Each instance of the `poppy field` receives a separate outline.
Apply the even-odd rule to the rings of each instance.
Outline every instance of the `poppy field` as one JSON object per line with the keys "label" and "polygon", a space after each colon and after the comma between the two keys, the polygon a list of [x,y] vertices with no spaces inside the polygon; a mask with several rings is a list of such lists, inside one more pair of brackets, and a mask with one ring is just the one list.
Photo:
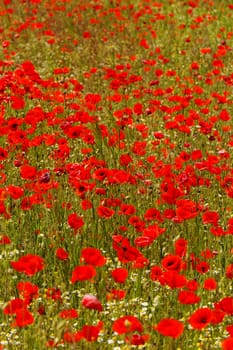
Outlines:
{"label": "poppy field", "polygon": [[197,350],[233,350],[233,25],[233,1],[224,0],[2,0],[0,4],[0,264],[0,350],[89,349],[112,349]]}

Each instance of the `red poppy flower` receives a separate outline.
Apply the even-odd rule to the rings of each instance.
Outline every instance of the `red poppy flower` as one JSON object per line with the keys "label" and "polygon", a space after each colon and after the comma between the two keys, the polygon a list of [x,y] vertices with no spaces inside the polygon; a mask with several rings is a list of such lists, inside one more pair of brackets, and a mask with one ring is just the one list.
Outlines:
{"label": "red poppy flower", "polygon": [[17,283],[17,289],[22,297],[30,302],[33,298],[38,298],[39,294],[39,288],[37,285],[33,284],[30,282],[25,282],[21,281]]}
{"label": "red poppy flower", "polygon": [[182,261],[180,257],[176,255],[170,255],[172,254],[165,256],[162,260],[162,265],[165,270],[171,270],[180,271],[182,267]]}
{"label": "red poppy flower", "polygon": [[90,325],[84,325],[82,328],[81,333],[84,339],[85,338],[87,341],[91,342],[96,341],[98,337],[100,332],[103,328],[103,322],[99,321],[99,322],[96,326]]}
{"label": "red poppy flower", "polygon": [[136,210],[134,206],[132,205],[126,204],[122,204],[120,208],[120,212],[119,210],[118,214],[122,214],[130,216],[131,215],[135,214]]}
{"label": "red poppy flower", "polygon": [[233,264],[229,264],[226,268],[226,277],[229,279],[233,279]]}
{"label": "red poppy flower", "polygon": [[222,310],[217,309],[213,309],[212,312],[212,317],[211,324],[216,325],[223,322],[224,319],[226,315]]}
{"label": "red poppy flower", "polygon": [[3,313],[9,315],[16,314],[17,311],[21,309],[26,307],[28,303],[27,301],[19,298],[15,298],[15,299],[10,300],[6,306],[3,310]]}
{"label": "red poppy flower", "polygon": [[86,31],[83,33],[83,38],[87,39],[91,38],[91,33]]}
{"label": "red poppy flower", "polygon": [[154,137],[157,139],[163,139],[164,138],[164,134],[162,132],[158,131],[156,132],[154,132]]}
{"label": "red poppy flower", "polygon": [[83,335],[81,331],[80,331],[73,333],[68,331],[63,334],[63,342],[66,343],[73,344],[79,342],[83,337]]}
{"label": "red poppy flower", "polygon": [[201,299],[200,297],[196,295],[193,291],[180,291],[178,297],[178,301],[182,304],[194,304],[198,303]]}
{"label": "red poppy flower", "polygon": [[190,66],[190,69],[193,70],[199,70],[199,64],[196,62],[192,62]]}
{"label": "red poppy flower", "polygon": [[10,185],[6,187],[6,190],[8,194],[9,194],[11,198],[16,199],[18,199],[22,197],[24,193],[24,189],[18,186]]}
{"label": "red poppy flower", "polygon": [[55,253],[57,258],[60,260],[67,260],[69,257],[69,255],[67,251],[63,248],[58,248],[56,249],[56,253]]}
{"label": "red poppy flower", "polygon": [[106,219],[107,219],[111,218],[114,214],[115,213],[114,210],[111,209],[107,207],[103,206],[99,206],[97,209],[97,212],[98,216],[102,217]]}
{"label": "red poppy flower", "polygon": [[28,165],[22,165],[20,169],[20,175],[22,179],[25,179],[30,180],[35,179],[37,172],[36,168],[32,166]]}
{"label": "red poppy flower", "polygon": [[226,109],[223,109],[219,114],[219,118],[224,121],[227,121],[231,119],[231,115],[229,113]]}
{"label": "red poppy flower", "polygon": [[161,268],[158,266],[155,266],[151,267],[151,269],[150,276],[151,280],[156,281],[158,281],[160,277],[161,277],[163,273]]}
{"label": "red poppy flower", "polygon": [[206,211],[202,216],[202,220],[204,224],[213,224],[215,226],[219,225],[218,224],[219,218],[219,214],[215,211]]}
{"label": "red poppy flower", "polygon": [[175,218],[176,214],[174,210],[172,209],[165,209],[163,213],[164,218],[168,219],[172,220],[171,219]]}
{"label": "red poppy flower", "polygon": [[217,281],[215,279],[211,278],[207,278],[204,282],[204,289],[209,290],[216,290],[217,288]]}
{"label": "red poppy flower", "polygon": [[81,281],[90,280],[94,278],[96,274],[96,270],[95,269],[92,265],[87,265],[85,266],[79,266],[75,267],[75,268],[72,273],[71,282],[74,283],[78,281]]}
{"label": "red poppy flower", "polygon": [[79,229],[84,225],[84,221],[83,221],[82,217],[79,216],[75,213],[73,213],[68,216],[68,222],[69,226],[75,230],[75,231]]}
{"label": "red poppy flower", "polygon": [[153,242],[153,241],[150,237],[144,236],[140,236],[136,238],[135,237],[134,243],[136,247],[146,247],[152,244]]}
{"label": "red poppy flower", "polygon": [[106,296],[107,300],[121,300],[125,298],[126,292],[127,291],[121,290],[112,289]]}
{"label": "red poppy flower", "polygon": [[185,199],[180,199],[176,201],[177,208],[176,210],[176,214],[179,221],[182,222],[183,220],[187,220],[193,218],[197,216],[199,212],[197,207],[196,203],[191,200]]}
{"label": "red poppy flower", "polygon": [[121,248],[123,249],[118,250],[118,254],[117,254],[119,261],[123,263],[132,262],[136,262],[137,259],[141,257],[142,257],[142,255],[138,249],[134,247],[130,246],[126,247]]}
{"label": "red poppy flower", "polygon": [[101,100],[101,96],[98,94],[87,94],[85,97],[85,99],[86,103],[90,104],[94,104],[94,105],[100,102]]}
{"label": "red poppy flower", "polygon": [[5,48],[6,48],[10,45],[10,41],[8,40],[4,40],[2,43],[2,47]]}
{"label": "red poppy flower", "polygon": [[126,336],[125,340],[128,344],[136,346],[140,345],[144,345],[149,339],[149,335],[147,334],[140,334],[136,333],[129,336]]}
{"label": "red poppy flower", "polygon": [[140,103],[135,103],[134,107],[133,108],[135,114],[139,115],[143,113],[143,105]]}
{"label": "red poppy flower", "polygon": [[128,239],[123,237],[124,236],[116,235],[112,237],[113,241],[113,247],[117,252],[119,261],[123,262],[124,263],[132,261],[137,261],[135,260],[142,256],[142,254],[135,248],[131,246]]}
{"label": "red poppy flower", "polygon": [[229,337],[227,338],[221,342],[221,346],[223,350],[232,350],[233,348],[233,337]]}
{"label": "red poppy flower", "polygon": [[86,308],[101,311],[103,310],[103,308],[100,302],[97,297],[91,294],[87,294],[83,297],[82,301],[82,305]]}
{"label": "red poppy flower", "polygon": [[184,275],[180,274],[175,270],[169,270],[164,272],[160,279],[160,282],[163,284],[167,284],[170,288],[174,289],[175,288],[182,288],[186,285],[187,281]]}
{"label": "red poppy flower", "polygon": [[227,314],[228,315],[233,315],[233,297],[226,297],[219,301],[220,302],[215,303],[215,309],[221,310]]}
{"label": "red poppy flower", "polygon": [[117,334],[121,334],[130,333],[135,331],[142,332],[143,330],[143,328],[141,323],[138,319],[137,317],[128,315],[130,316],[123,316],[119,318],[115,321],[114,322],[112,327],[113,331],[119,333]]}
{"label": "red poppy flower", "polygon": [[137,269],[142,269],[149,265],[149,259],[148,259],[144,256],[142,254],[138,256],[135,260],[132,265],[132,268]]}
{"label": "red poppy flower", "polygon": [[81,205],[82,206],[82,210],[84,210],[84,211],[92,208],[92,202],[86,199],[83,199]]}
{"label": "red poppy flower", "polygon": [[186,285],[186,287],[188,290],[195,291],[199,288],[199,283],[195,280],[189,280]]}
{"label": "red poppy flower", "polygon": [[93,179],[95,179],[99,181],[103,181],[106,177],[107,179],[107,177],[109,173],[109,169],[107,168],[98,168],[98,169],[94,171],[92,175]]}
{"label": "red poppy flower", "polygon": [[40,122],[45,118],[45,114],[42,108],[38,106],[33,108],[27,112],[24,118],[25,123],[29,124],[30,125],[35,125]]}
{"label": "red poppy flower", "polygon": [[106,262],[106,258],[104,257],[99,249],[91,247],[89,247],[81,250],[81,256],[80,260],[82,261],[84,260],[86,264],[92,265],[98,267],[103,266]]}
{"label": "red poppy flower", "polygon": [[183,323],[175,319],[171,318],[167,318],[160,320],[160,322],[153,328],[156,330],[161,334],[164,336],[166,336],[174,338],[174,339],[177,338],[183,333],[184,327]]}
{"label": "red poppy flower", "polygon": [[128,154],[122,154],[120,157],[120,165],[122,166],[126,166],[126,167],[133,161],[132,157]]}
{"label": "red poppy flower", "polygon": [[48,288],[46,293],[46,297],[54,300],[61,300],[61,293],[60,289],[52,287],[53,288]]}
{"label": "red poppy flower", "polygon": [[188,322],[194,329],[202,329],[208,326],[211,322],[213,317],[212,311],[210,308],[204,307],[206,308],[201,308],[197,310],[189,317]]}
{"label": "red poppy flower", "polygon": [[133,144],[132,148],[132,152],[137,155],[140,156],[144,156],[146,154],[146,150],[147,142],[145,141],[135,141]]}
{"label": "red poppy flower", "polygon": [[131,216],[128,221],[129,224],[133,226],[134,226],[137,231],[138,232],[142,232],[145,226],[144,220],[143,222],[138,216]]}
{"label": "red poppy flower", "polygon": [[11,107],[16,110],[21,109],[23,109],[25,105],[25,103],[24,99],[18,96],[11,96],[11,103],[12,101]]}
{"label": "red poppy flower", "polygon": [[145,212],[144,216],[145,220],[151,221],[154,220],[162,222],[163,220],[162,216],[161,215],[160,211],[155,208],[150,208]]}
{"label": "red poppy flower", "polygon": [[16,312],[16,315],[15,320],[12,325],[13,327],[15,326],[20,327],[24,327],[26,326],[34,323],[34,318],[32,314],[25,308],[22,308]]}
{"label": "red poppy flower", "polygon": [[128,276],[128,270],[124,268],[118,268],[114,269],[111,273],[112,276],[115,281],[115,282],[120,283],[124,283],[126,280]]}
{"label": "red poppy flower", "polygon": [[104,199],[103,203],[101,203],[105,206],[110,207],[117,207],[121,205],[121,200],[118,198],[114,198],[115,197],[111,198],[108,198]]}
{"label": "red poppy flower", "polygon": [[59,315],[60,318],[69,319],[77,318],[78,317],[78,313],[75,309],[71,308],[72,309],[66,309],[60,312]]}
{"label": "red poppy flower", "polygon": [[112,242],[113,240],[112,245],[114,250],[118,251],[124,248],[126,248],[130,246],[130,244],[129,239],[124,237],[121,235],[116,235],[112,236]]}
{"label": "red poppy flower", "polygon": [[0,233],[0,245],[6,245],[11,243],[11,242],[10,238],[6,235],[1,235]]}
{"label": "red poppy flower", "polygon": [[187,244],[188,244],[187,240],[183,239],[184,238],[180,238],[175,241],[175,252],[178,256],[182,257],[186,255],[187,248]]}
{"label": "red poppy flower", "polygon": [[8,155],[8,151],[5,149],[1,147],[0,148],[0,161],[7,159]]}
{"label": "red poppy flower", "polygon": [[57,346],[57,342],[52,339],[50,339],[45,343],[47,344],[45,344],[47,348],[56,348]]}
{"label": "red poppy flower", "polygon": [[[182,195],[182,192],[178,189],[175,186],[171,181],[164,181],[161,185],[160,187],[161,191],[161,197],[163,201],[169,204],[175,204],[178,197]],[[181,214],[181,209],[180,212]],[[161,169],[160,170],[161,172]],[[178,212],[179,214],[179,211]]]}
{"label": "red poppy flower", "polygon": [[44,265],[45,265],[44,259],[37,255],[28,254],[24,256],[23,256],[17,261],[12,261],[11,264],[12,268],[19,272],[22,272],[29,276],[32,276],[38,272],[44,269]]}
{"label": "red poppy flower", "polygon": [[196,266],[196,270],[201,274],[206,274],[204,273],[208,272],[210,267],[208,263],[203,261],[204,262],[199,262]]}
{"label": "red poppy flower", "polygon": [[10,143],[12,145],[21,145],[25,148],[27,148],[29,143],[29,140],[27,138],[27,133],[25,131],[21,130],[15,130],[17,131],[10,132],[8,135],[8,143]]}
{"label": "red poppy flower", "polygon": [[32,202],[36,202],[36,199],[32,196],[28,197],[23,198],[22,203],[21,201],[21,206],[22,210],[30,210],[35,203]]}
{"label": "red poppy flower", "polygon": [[210,259],[215,257],[215,256],[219,253],[215,251],[211,251],[210,249],[206,249],[201,252],[201,256],[206,259]]}
{"label": "red poppy flower", "polygon": [[233,323],[232,325],[226,326],[226,330],[232,338],[233,336]]}

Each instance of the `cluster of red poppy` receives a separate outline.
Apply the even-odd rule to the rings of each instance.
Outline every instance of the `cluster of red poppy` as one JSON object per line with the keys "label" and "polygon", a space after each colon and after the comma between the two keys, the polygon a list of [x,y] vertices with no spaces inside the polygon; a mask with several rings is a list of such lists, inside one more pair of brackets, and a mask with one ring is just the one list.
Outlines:
{"label": "cluster of red poppy", "polygon": [[[6,270],[11,278],[9,291],[16,294],[7,296],[3,310],[4,322],[11,322],[12,328],[37,327],[47,316],[49,304],[56,305],[56,317],[68,321],[58,338],[50,337],[45,346],[52,347],[84,341],[93,342],[110,334],[109,325],[111,321],[111,336],[118,334],[130,345],[144,345],[161,336],[176,339],[189,332],[210,329],[228,336],[220,342],[223,350],[233,349],[233,301],[231,284],[233,277],[232,247],[233,219],[231,215],[231,201],[233,197],[233,177],[231,149],[233,145],[232,124],[232,95],[233,75],[228,68],[231,61],[233,32],[221,26],[210,43],[200,34],[222,21],[222,16],[232,18],[232,3],[216,15],[215,4],[211,1],[186,1],[179,5],[188,20],[184,24],[174,11],[175,1],[159,1],[141,0],[136,6],[133,1],[77,1],[20,0],[20,10],[14,0],[4,0],[0,8],[0,44],[2,51],[0,62],[0,212],[5,232],[0,235],[0,245],[6,257]],[[162,310],[156,315],[145,320],[131,309],[120,308],[123,303],[130,304],[134,289],[139,291],[138,300],[151,301],[150,293],[138,288],[138,284],[149,286],[152,295],[166,293],[170,310]],[[53,51],[64,57],[64,65],[49,65],[44,78],[44,63],[40,62],[38,53],[45,46],[52,56]],[[174,35],[180,37],[179,47],[172,47],[172,39],[164,46],[160,22],[174,29]],[[36,49],[30,60],[21,51],[20,40],[30,41],[31,35],[40,49]],[[76,288],[81,290],[79,300],[66,303],[65,292],[71,295]],[[108,307],[114,304],[120,311],[109,321]],[[195,59],[187,56],[190,45],[195,45]],[[72,63],[77,59],[83,65],[80,74]],[[91,313],[97,317],[92,325],[86,319]],[[67,28],[64,33],[60,27],[62,17]],[[111,61],[115,44],[119,51]],[[90,49],[90,61],[86,56],[85,46]],[[176,49],[178,64],[174,59]],[[77,57],[77,47],[81,58]]]}

